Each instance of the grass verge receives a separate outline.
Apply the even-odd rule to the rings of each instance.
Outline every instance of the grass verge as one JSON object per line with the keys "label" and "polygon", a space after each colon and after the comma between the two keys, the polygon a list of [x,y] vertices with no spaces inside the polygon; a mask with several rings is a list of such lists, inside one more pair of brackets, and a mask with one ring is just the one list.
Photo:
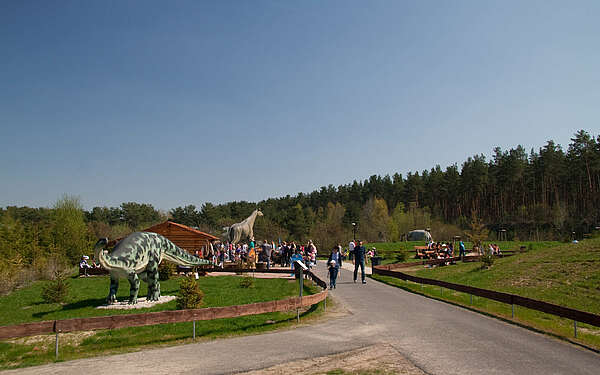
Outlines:
{"label": "grass verge", "polygon": [[492,316],[525,327],[582,345],[595,350],[600,350],[600,327],[577,323],[578,337],[574,339],[573,321],[515,305],[515,317],[512,317],[512,306],[507,304],[435,286],[417,284],[388,276],[372,275],[373,279],[401,288],[407,291],[450,303]]}
{"label": "grass verge", "polygon": [[[66,304],[43,304],[40,296],[42,283],[38,283],[0,299],[0,324],[6,325],[33,321],[170,310],[176,310],[174,301],[147,309],[123,310],[103,310],[94,308],[104,303],[109,281],[107,277],[70,279],[71,289],[70,301]],[[60,361],[101,355],[122,353],[160,346],[169,346],[192,342],[192,322],[135,327],[112,330],[76,332],[60,335]],[[234,276],[202,277],[198,282],[205,295],[203,307],[228,306],[280,299],[297,295],[299,282],[293,280],[275,279],[255,279],[255,288],[240,288],[240,278]],[[296,312],[279,312],[235,318],[196,322],[197,340],[265,332],[295,324]],[[0,342],[0,370],[54,362],[54,335],[43,335]],[[161,282],[162,294],[176,294],[178,287],[178,279]],[[301,316],[304,320],[315,317],[324,310],[321,303],[303,312]],[[305,294],[312,294],[321,290],[311,282],[305,281]],[[123,283],[118,294],[119,299],[128,298],[128,283]],[[145,295],[146,291],[141,289],[140,295]]]}

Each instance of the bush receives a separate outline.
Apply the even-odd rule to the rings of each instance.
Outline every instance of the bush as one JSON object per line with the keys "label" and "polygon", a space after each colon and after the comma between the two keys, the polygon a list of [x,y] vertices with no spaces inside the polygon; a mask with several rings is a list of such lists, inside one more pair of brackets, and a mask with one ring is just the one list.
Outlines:
{"label": "bush", "polygon": [[253,288],[254,286],[254,278],[247,276],[243,278],[242,279],[240,283],[240,287],[245,288]]}
{"label": "bush", "polygon": [[46,283],[43,287],[41,296],[45,303],[60,303],[65,302],[68,295],[69,290],[69,286],[67,278],[67,272],[56,270],[54,275],[54,279]]}
{"label": "bush", "polygon": [[200,308],[203,302],[204,293],[202,291],[199,287],[194,277],[183,277],[180,282],[180,288],[178,297],[177,302],[177,309],[195,309]]}
{"label": "bush", "polygon": [[160,281],[164,281],[168,280],[175,274],[176,270],[176,266],[172,263],[167,261],[163,261],[159,266],[158,270],[159,274],[159,279]]}
{"label": "bush", "polygon": [[403,251],[399,251],[401,252],[396,253],[396,259],[398,262],[402,262],[406,261],[407,257],[407,254]]}
{"label": "bush", "polygon": [[493,265],[495,258],[491,251],[487,250],[484,250],[480,258],[481,263],[482,263],[481,267],[482,269],[486,268],[490,268]]}

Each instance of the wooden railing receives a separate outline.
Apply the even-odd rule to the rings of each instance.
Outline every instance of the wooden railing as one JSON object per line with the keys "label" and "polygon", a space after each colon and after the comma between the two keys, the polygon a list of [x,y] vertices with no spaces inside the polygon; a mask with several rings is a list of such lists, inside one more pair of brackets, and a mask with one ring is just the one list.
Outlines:
{"label": "wooden railing", "polygon": [[[575,337],[577,337],[577,329],[576,322],[584,323],[600,327],[600,315],[569,308],[542,301],[507,293],[495,291],[442,281],[440,280],[424,278],[411,275],[399,271],[395,271],[385,268],[388,266],[375,266],[373,269],[373,274],[395,277],[406,281],[410,281],[421,284],[438,286],[449,289],[513,305],[522,306],[534,310],[553,315],[573,320],[574,324]],[[514,307],[513,309],[513,318],[514,316]]]}
{"label": "wooden railing", "polygon": [[[304,274],[325,290],[316,294],[299,297],[293,297],[281,300],[263,302],[243,305],[157,312],[94,317],[35,322],[8,326],[0,326],[0,339],[7,339],[45,334],[81,331],[85,331],[142,326],[161,324],[230,318],[274,312],[289,311],[311,306],[325,300],[327,296],[326,283],[308,270]],[[246,269],[224,270],[220,269],[205,269],[209,272],[251,272],[256,270]],[[291,273],[291,270],[274,269],[259,271],[263,273]]]}

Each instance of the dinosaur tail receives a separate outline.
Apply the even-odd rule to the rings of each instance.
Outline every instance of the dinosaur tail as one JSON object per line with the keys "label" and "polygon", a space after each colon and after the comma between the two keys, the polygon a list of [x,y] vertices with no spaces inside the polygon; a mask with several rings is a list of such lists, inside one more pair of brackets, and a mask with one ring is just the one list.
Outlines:
{"label": "dinosaur tail", "polygon": [[168,239],[164,238],[165,242],[165,248],[163,252],[163,258],[176,264],[183,266],[196,266],[210,264],[211,262],[207,260],[194,256],[190,254],[186,251],[180,248]]}

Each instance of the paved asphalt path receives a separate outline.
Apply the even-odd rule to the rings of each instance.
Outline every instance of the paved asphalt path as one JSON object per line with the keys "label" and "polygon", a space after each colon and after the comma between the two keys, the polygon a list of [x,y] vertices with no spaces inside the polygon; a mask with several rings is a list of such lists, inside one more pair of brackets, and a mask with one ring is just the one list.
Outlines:
{"label": "paved asphalt path", "polygon": [[[350,313],[345,316],[327,319],[314,325],[302,325],[294,329],[253,336],[231,338],[112,356],[78,360],[6,372],[27,374],[226,374],[265,368],[290,361],[338,353],[380,343],[389,343],[415,365],[428,374],[593,374],[600,375],[600,355],[590,351],[451,305],[417,295],[371,280],[365,285],[352,283],[352,273],[343,269],[337,289],[331,293]],[[322,261],[316,271],[324,278],[325,268]]]}

